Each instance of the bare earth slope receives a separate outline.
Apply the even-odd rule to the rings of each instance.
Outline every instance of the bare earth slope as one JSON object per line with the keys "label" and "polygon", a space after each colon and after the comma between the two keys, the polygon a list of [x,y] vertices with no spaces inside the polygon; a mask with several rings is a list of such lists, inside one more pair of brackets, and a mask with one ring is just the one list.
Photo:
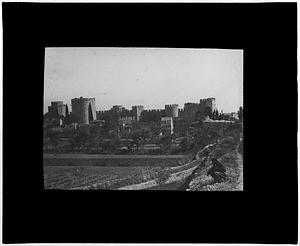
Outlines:
{"label": "bare earth slope", "polygon": [[[139,184],[122,187],[119,189],[137,190],[141,189],[154,190],[177,190],[200,191],[243,191],[243,159],[242,154],[238,152],[238,143],[235,143],[231,137],[222,140],[218,143],[206,146],[197,153],[196,160],[185,165],[187,168],[189,164],[189,168],[172,173],[166,182],[160,184],[153,180]],[[209,149],[210,155],[218,157],[218,158],[225,167],[227,178],[225,182],[219,183],[214,183],[213,179],[206,174],[211,167],[211,163],[204,158],[201,154],[205,149]]]}
{"label": "bare earth slope", "polygon": [[220,162],[225,166],[227,178],[225,182],[218,183],[214,183],[213,179],[209,176],[206,175],[211,166],[207,163],[205,167],[197,173],[193,179],[189,184],[188,190],[195,191],[243,191],[243,160],[242,155],[238,152],[237,148],[233,149],[234,146],[230,146],[225,149],[223,148],[222,143],[212,152],[213,156],[220,148],[226,151],[219,158]]}

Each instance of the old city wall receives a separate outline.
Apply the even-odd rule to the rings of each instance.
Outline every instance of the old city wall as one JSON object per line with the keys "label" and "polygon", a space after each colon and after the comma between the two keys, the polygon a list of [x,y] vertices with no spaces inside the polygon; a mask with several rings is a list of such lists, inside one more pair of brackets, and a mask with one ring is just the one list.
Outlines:
{"label": "old city wall", "polygon": [[202,115],[205,111],[205,107],[206,109],[207,107],[211,109],[211,111],[214,111],[216,108],[215,98],[206,98],[204,99],[200,99],[200,108]]}
{"label": "old city wall", "polygon": [[168,117],[178,117],[178,104],[171,104],[169,105],[165,105],[165,115]]}
{"label": "old city wall", "polygon": [[89,99],[89,103],[91,106],[92,113],[93,119],[91,120],[96,120],[96,111],[95,98],[91,98]]}
{"label": "old city wall", "polygon": [[89,122],[89,117],[88,111],[89,101],[87,100],[72,100],[72,113],[78,117],[79,123],[84,124],[88,124]]}
{"label": "old city wall", "polygon": [[79,123],[84,124],[89,124],[89,106],[91,106],[92,115],[93,119],[91,120],[95,120],[96,118],[96,114],[95,99],[93,98],[74,98],[76,99],[72,99],[72,113],[78,117]]}

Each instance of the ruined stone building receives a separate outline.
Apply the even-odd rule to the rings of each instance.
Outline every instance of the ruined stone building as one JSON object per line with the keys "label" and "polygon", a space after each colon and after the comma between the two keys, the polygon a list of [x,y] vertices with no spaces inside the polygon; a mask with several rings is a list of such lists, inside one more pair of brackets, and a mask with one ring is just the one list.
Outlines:
{"label": "ruined stone building", "polygon": [[75,98],[71,100],[72,108],[72,114],[74,114],[78,119],[79,123],[84,124],[89,124],[90,121],[96,120],[96,113],[95,98],[85,98],[81,97],[79,98]]}
{"label": "ruined stone building", "polygon": [[121,127],[121,129],[126,130],[130,132],[132,130],[133,124],[133,117],[129,116],[123,116],[125,117],[121,117],[118,119],[119,127]]}

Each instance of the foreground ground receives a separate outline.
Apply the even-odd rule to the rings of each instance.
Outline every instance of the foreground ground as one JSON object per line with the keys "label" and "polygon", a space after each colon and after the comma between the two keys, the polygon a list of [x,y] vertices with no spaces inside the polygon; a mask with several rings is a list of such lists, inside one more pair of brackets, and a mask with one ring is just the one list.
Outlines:
{"label": "foreground ground", "polygon": [[[44,159],[44,187],[47,189],[109,189],[132,190],[177,190],[200,191],[226,191],[243,190],[243,160],[242,155],[239,150],[240,143],[235,141],[231,137],[227,137],[217,143],[209,145],[199,151],[193,161],[188,161],[185,156],[157,156],[154,158],[147,156],[119,156],[75,155],[71,156],[65,155],[46,155]],[[227,177],[226,181],[221,183],[215,183],[207,173],[211,166],[211,162],[203,154],[204,149],[208,150],[211,156],[217,157],[221,163],[225,166]]]}
{"label": "foreground ground", "polygon": [[[139,158],[123,157],[119,158],[114,156],[105,161],[106,157],[103,160],[101,157],[92,159],[92,161],[86,158],[78,158],[78,160],[61,158],[61,160],[58,155],[53,159],[44,159],[44,185],[46,189],[116,189],[136,184],[140,184],[151,180],[155,180],[159,183],[166,181],[171,174],[180,171],[188,169],[197,165],[196,163],[191,163],[183,164],[185,157],[173,156],[168,157],[164,156],[152,158],[144,157],[144,159],[140,157]],[[87,165],[79,165],[82,163]],[[58,165],[55,164],[57,160]],[[150,161],[151,163],[147,165]]]}

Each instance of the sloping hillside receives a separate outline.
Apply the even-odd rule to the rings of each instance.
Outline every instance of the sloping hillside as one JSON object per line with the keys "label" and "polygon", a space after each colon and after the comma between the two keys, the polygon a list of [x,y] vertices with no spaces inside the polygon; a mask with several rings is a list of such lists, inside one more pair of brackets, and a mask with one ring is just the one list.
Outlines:
{"label": "sloping hillside", "polygon": [[[242,142],[237,141],[232,137],[226,137],[215,144],[208,145],[199,151],[196,156],[197,159],[187,164],[176,171],[173,169],[167,181],[159,183],[155,180],[153,180],[143,183],[125,187],[120,188],[122,189],[131,189],[136,190],[140,189],[155,190],[176,190],[199,191],[243,191],[243,160],[242,155],[240,152]],[[216,157],[223,164],[226,170],[227,179],[221,183],[215,183],[211,176],[206,175],[211,166],[211,161],[204,156],[204,151],[208,152],[210,157]]]}
{"label": "sloping hillside", "polygon": [[217,158],[225,167],[227,176],[226,181],[219,183],[215,183],[211,176],[207,176],[207,172],[211,167],[211,163],[208,161],[204,164],[202,168],[195,169],[192,179],[188,183],[187,190],[194,191],[239,191],[243,190],[243,161],[242,154],[238,150],[238,145],[241,143],[235,143],[232,137],[228,137],[217,143],[217,144],[215,149],[211,151],[210,155]]}

